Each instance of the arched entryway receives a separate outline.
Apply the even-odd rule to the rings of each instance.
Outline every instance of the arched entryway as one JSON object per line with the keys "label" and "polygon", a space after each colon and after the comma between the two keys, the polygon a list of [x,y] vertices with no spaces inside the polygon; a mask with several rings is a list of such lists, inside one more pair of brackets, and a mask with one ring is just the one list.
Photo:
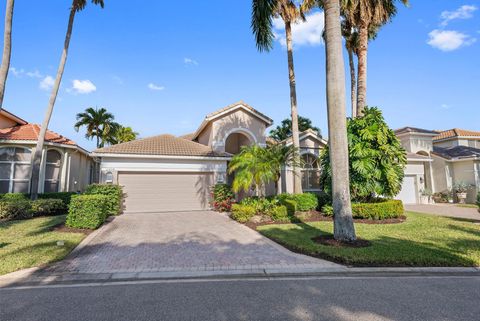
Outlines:
{"label": "arched entryway", "polygon": [[[225,142],[225,152],[234,155],[238,154],[243,146],[249,146],[255,144],[254,137],[248,133],[243,131],[236,131],[231,133],[226,137]],[[232,185],[236,173],[227,173],[227,184]],[[237,199],[242,199],[245,195],[245,193],[241,192],[237,195]]]}

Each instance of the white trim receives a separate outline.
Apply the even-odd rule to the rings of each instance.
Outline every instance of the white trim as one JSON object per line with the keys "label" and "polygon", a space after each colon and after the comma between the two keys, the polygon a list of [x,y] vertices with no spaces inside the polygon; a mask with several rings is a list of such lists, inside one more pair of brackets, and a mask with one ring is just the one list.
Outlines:
{"label": "white trim", "polygon": [[454,137],[449,137],[438,139],[434,139],[433,142],[434,144],[439,142],[443,142],[451,140],[480,140],[480,137],[478,136],[452,136]]}
{"label": "white trim", "polygon": [[[117,176],[122,173],[127,173],[131,172],[140,173],[142,172],[147,173],[166,173],[164,172],[171,173],[213,173],[217,172],[213,169],[177,169],[159,168],[155,169],[155,168],[148,169],[130,168],[115,168],[117,169],[105,171],[105,173],[110,172],[113,174],[115,171],[117,174]],[[102,173],[104,172],[102,169]]]}
{"label": "white trim", "polygon": [[256,137],[254,133],[250,130],[246,128],[242,127],[236,127],[238,128],[234,128],[225,133],[223,141],[223,146],[226,146],[226,141],[230,135],[237,133],[240,133],[249,135],[251,139],[252,139],[254,144],[258,144],[257,138]]}
{"label": "white trim", "polygon": [[156,159],[175,159],[198,160],[216,160],[227,161],[231,159],[231,157],[219,157],[197,156],[185,156],[163,155],[159,155],[137,154],[126,154],[104,153],[99,153],[93,152],[88,155],[94,157],[98,157],[103,158],[101,157],[122,158],[133,158]]}
{"label": "white trim", "polygon": [[439,133],[433,134],[434,133],[428,134],[430,133],[411,132],[404,132],[406,133],[402,133],[396,134],[395,132],[395,136],[400,137],[409,135],[422,136],[429,137],[433,137],[438,136]]}
{"label": "white trim", "polygon": [[[318,141],[325,145],[328,145],[328,141],[327,141],[321,137],[315,134],[310,132],[307,132],[305,133],[299,137],[299,141],[301,141],[306,138],[308,137],[312,137],[316,139]],[[286,146],[294,144],[293,143],[292,137],[289,137],[287,142],[285,142]],[[302,148],[309,148],[307,147],[299,147]]]}
{"label": "white trim", "polygon": [[408,158],[407,156],[407,161],[411,161],[424,162],[433,162],[433,159],[429,158],[431,159],[424,159],[412,158]]}
{"label": "white trim", "polygon": [[[77,145],[72,145],[56,143],[45,141],[43,146],[52,146],[64,148],[75,149],[83,153],[88,156],[90,152]],[[0,144],[5,144],[24,145],[36,145],[38,141],[34,140],[0,140]]]}

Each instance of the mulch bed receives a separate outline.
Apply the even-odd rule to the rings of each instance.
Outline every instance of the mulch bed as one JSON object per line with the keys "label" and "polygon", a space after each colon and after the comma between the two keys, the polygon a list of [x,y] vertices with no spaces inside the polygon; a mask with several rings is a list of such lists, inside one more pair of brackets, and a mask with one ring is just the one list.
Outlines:
{"label": "mulch bed", "polygon": [[357,238],[355,241],[351,242],[344,242],[333,239],[333,235],[322,235],[313,238],[311,239],[315,242],[323,245],[337,247],[338,247],[361,248],[371,246],[371,242],[367,240]]}
{"label": "mulch bed", "polygon": [[71,228],[66,226],[65,223],[61,223],[57,225],[52,227],[52,231],[68,233],[81,233],[85,235],[88,235],[92,233],[94,231],[92,230],[87,229]]}

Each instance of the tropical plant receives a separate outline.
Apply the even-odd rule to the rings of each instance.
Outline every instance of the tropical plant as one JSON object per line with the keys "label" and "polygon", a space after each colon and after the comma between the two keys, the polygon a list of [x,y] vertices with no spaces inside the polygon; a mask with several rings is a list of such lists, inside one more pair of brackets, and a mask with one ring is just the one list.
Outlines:
{"label": "tropical plant", "polygon": [[116,132],[120,126],[119,124],[114,121],[114,115],[110,113],[104,108],[96,109],[98,108],[88,107],[84,112],[76,114],[76,119],[77,121],[74,126],[75,130],[79,131],[80,127],[86,127],[87,130],[85,136],[87,139],[91,139],[96,138],[96,144],[97,148],[103,147],[106,143],[114,141]]}
{"label": "tropical plant", "polygon": [[[46,132],[51,118],[58,93],[63,75],[67,59],[70,41],[72,33],[74,21],[76,13],[81,11],[87,6],[87,0],[73,0],[70,9],[67,31],[65,37],[63,49],[56,77],[49,100],[49,102],[41,128],[33,157],[31,184],[31,197],[34,201],[38,196],[39,174],[40,170],[41,158]],[[91,0],[92,3],[104,7],[104,0]]]}
{"label": "tropical plant", "polygon": [[228,184],[215,184],[212,190],[212,205],[215,210],[219,212],[228,212],[231,210],[231,206],[235,203],[235,196],[231,188]]}
{"label": "tropical plant", "polygon": [[455,192],[456,193],[467,193],[469,188],[472,185],[470,185],[464,181],[458,181],[453,185],[453,189]]}
{"label": "tropical plant", "polygon": [[353,223],[349,184],[349,171],[348,148],[346,125],[346,114],[344,60],[343,61],[341,26],[340,17],[340,6],[338,0],[324,0],[323,3],[325,18],[325,39],[326,61],[326,76],[328,125],[329,141],[329,158],[331,161],[330,171],[332,179],[332,203],[334,215],[334,237],[336,240],[349,242],[356,240],[355,228]]}
{"label": "tropical plant", "polygon": [[109,144],[118,144],[136,140],[139,134],[140,133],[136,132],[130,127],[119,125],[118,125],[113,132],[112,135],[108,135],[105,138]]}
{"label": "tropical plant", "polygon": [[[393,197],[400,192],[403,180],[406,163],[406,154],[399,140],[386,123],[380,110],[375,107],[366,107],[362,116],[349,120],[347,125],[349,148],[349,156],[350,190],[352,198],[356,201],[363,202],[373,201],[377,196]],[[326,193],[331,193],[332,189],[331,180],[332,174],[331,167],[332,163],[328,151],[331,147],[327,146],[319,159],[323,169],[320,180]]]}
{"label": "tropical plant", "polygon": [[234,156],[229,164],[229,173],[234,173],[235,175],[232,187],[235,192],[242,190],[247,191],[253,187],[260,197],[266,184],[273,181],[275,185],[276,191],[278,191],[278,181],[281,175],[281,170],[283,166],[293,166],[294,164],[298,166],[295,162],[295,148],[292,146],[287,146],[280,144],[276,144],[265,147],[261,147],[257,145],[249,146],[244,146],[239,153]]}
{"label": "tropical plant", "polygon": [[2,109],[6,83],[8,74],[10,66],[11,48],[11,43],[12,25],[14,5],[14,0],[7,0],[6,3],[5,19],[4,36],[4,45],[3,50],[2,61],[0,69],[0,111]]}
{"label": "tropical plant", "polygon": [[[271,130],[269,136],[277,141],[281,141],[286,139],[292,136],[292,123],[291,119],[287,118],[282,121],[280,125],[275,128]],[[314,126],[312,122],[309,118],[298,116],[298,123],[299,131],[302,132],[311,129],[315,131],[320,135],[321,133],[320,129]]]}
{"label": "tropical plant", "polygon": [[[293,56],[292,23],[296,23],[305,18],[293,0],[252,0],[252,14],[251,25],[255,38],[257,47],[259,51],[268,51],[272,49],[275,36],[272,30],[273,19],[279,17],[284,21],[285,27],[287,54],[289,79],[292,129],[292,140],[294,148],[298,151],[300,146],[299,139],[299,131],[296,88]],[[302,193],[301,176],[301,170],[297,165],[294,169],[294,189],[295,193]],[[295,156],[298,164],[301,158],[298,152]]]}

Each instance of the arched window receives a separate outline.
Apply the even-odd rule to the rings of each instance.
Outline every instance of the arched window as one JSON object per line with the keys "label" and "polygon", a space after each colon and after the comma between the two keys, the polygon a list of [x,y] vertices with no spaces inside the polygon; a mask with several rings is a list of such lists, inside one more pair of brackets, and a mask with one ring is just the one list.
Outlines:
{"label": "arched window", "polygon": [[2,147],[0,150],[0,193],[11,193],[15,192],[22,193],[29,193],[31,157],[31,152],[29,149],[21,147]]}
{"label": "arched window", "polygon": [[59,186],[61,163],[62,156],[61,153],[55,150],[48,150],[46,157],[45,179],[44,186],[44,192],[58,192]]}
{"label": "arched window", "polygon": [[320,190],[320,168],[318,160],[316,156],[307,153],[307,154],[302,155],[302,162],[303,166],[302,171],[302,190],[307,191]]}

